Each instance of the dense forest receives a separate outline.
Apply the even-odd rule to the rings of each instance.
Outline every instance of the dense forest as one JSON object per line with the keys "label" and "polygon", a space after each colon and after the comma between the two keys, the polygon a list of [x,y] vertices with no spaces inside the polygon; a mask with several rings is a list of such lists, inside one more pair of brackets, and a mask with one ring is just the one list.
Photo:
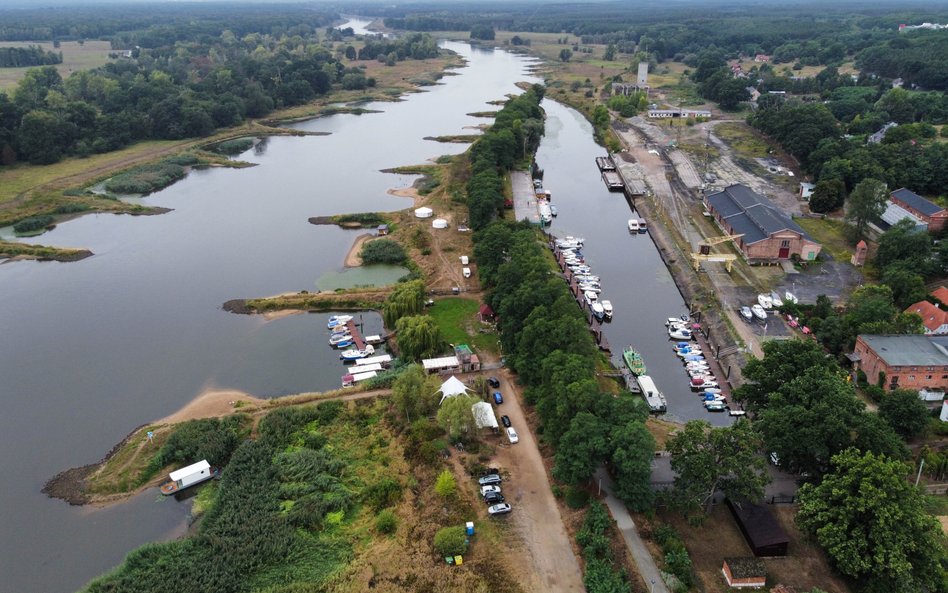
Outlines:
{"label": "dense forest", "polygon": [[63,59],[61,52],[53,52],[45,50],[38,46],[30,46],[25,48],[21,47],[0,47],[0,67],[24,67],[33,66],[50,65],[62,63]]}
{"label": "dense forest", "polygon": [[[384,59],[390,63],[405,59],[424,59],[439,54],[434,40],[421,32],[390,41],[371,41],[360,55],[339,56],[327,46],[319,28],[334,21],[334,15],[299,10],[281,15],[219,8],[205,19],[193,18],[186,24],[145,25],[141,30],[116,32],[110,36],[114,47],[134,47],[131,59],[121,59],[94,70],[76,72],[64,80],[51,65],[29,71],[10,96],[0,92],[0,165],[9,165],[19,160],[40,164],[54,163],[64,156],[107,152],[141,139],[174,139],[205,136],[217,128],[238,124],[245,119],[265,116],[274,109],[303,104],[329,91],[335,83],[346,89],[362,89],[375,85],[351,59]],[[129,23],[117,17],[113,29]]]}

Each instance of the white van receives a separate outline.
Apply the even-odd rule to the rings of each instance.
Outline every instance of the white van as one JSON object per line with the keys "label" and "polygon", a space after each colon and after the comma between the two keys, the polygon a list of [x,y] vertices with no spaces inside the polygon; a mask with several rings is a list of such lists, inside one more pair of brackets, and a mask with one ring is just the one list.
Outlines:
{"label": "white van", "polygon": [[463,267],[462,270],[463,276],[466,278],[470,278],[472,274],[471,269],[468,267]]}
{"label": "white van", "polygon": [[465,255],[460,256],[461,265],[467,266],[469,263],[469,257]]}

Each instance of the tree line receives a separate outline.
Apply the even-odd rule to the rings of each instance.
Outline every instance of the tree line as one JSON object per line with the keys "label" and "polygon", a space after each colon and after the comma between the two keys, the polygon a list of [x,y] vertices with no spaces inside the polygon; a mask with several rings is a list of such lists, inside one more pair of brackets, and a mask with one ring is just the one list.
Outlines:
{"label": "tree line", "polygon": [[19,47],[0,47],[0,67],[4,68],[9,67],[23,67],[47,65],[61,64],[63,60],[62,53],[49,51],[37,46],[30,46],[25,48]]}
{"label": "tree line", "polygon": [[[347,66],[321,43],[318,33],[311,29],[273,34],[263,29],[240,36],[228,29],[215,36],[198,35],[185,44],[167,44],[152,49],[136,48],[135,59],[110,63],[95,70],[76,72],[64,80],[51,65],[29,70],[11,95],[0,93],[0,164],[9,165],[19,160],[40,164],[53,163],[68,155],[84,155],[111,151],[142,139],[176,139],[209,135],[217,128],[236,125],[248,118],[262,117],[276,109],[303,104],[331,90],[337,84],[350,90],[374,86],[374,79],[367,78],[361,68]],[[418,34],[385,45],[401,59],[431,56],[437,49],[430,37]]]}

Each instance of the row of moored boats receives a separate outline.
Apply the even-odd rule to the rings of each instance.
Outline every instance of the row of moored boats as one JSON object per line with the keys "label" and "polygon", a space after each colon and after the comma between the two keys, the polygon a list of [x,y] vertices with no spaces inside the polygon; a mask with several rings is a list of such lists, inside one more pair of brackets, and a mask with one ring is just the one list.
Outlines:
{"label": "row of moored boats", "polygon": [[750,306],[742,306],[740,309],[741,316],[748,322],[756,319],[764,322],[768,316],[768,312],[783,307],[785,303],[797,304],[798,300],[797,297],[787,290],[782,298],[775,290],[769,294],[763,293],[759,294],[757,298],[757,303]]}
{"label": "row of moored boats", "polygon": [[[722,412],[728,409],[727,401],[717,378],[712,371],[703,351],[699,345],[693,342],[693,332],[698,329],[697,324],[690,324],[687,315],[676,318],[672,317],[665,320],[670,339],[682,339],[673,345],[673,349],[676,355],[683,363],[685,370],[689,377],[689,385],[692,391],[697,392],[702,399],[705,407],[709,412]],[[730,410],[730,414],[734,416],[745,414],[740,410]]]}
{"label": "row of moored boats", "polygon": [[568,236],[561,239],[557,239],[555,243],[564,264],[571,272],[584,301],[591,311],[594,317],[600,321],[611,319],[613,315],[613,307],[611,302],[600,298],[602,290],[600,277],[592,274],[592,269],[586,262],[582,250],[584,239]]}
{"label": "row of moored boats", "polygon": [[353,315],[332,315],[327,322],[327,327],[330,331],[329,346],[340,349],[348,348],[340,353],[340,358],[345,361],[352,361],[370,356],[375,353],[374,344],[379,344],[382,340],[381,336],[376,335],[363,337],[364,348],[349,348],[357,343],[352,333],[353,329]]}

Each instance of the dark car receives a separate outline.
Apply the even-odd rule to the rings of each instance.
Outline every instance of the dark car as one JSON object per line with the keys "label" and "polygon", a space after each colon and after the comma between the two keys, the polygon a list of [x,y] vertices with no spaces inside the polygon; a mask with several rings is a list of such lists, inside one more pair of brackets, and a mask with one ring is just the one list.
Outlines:
{"label": "dark car", "polygon": [[503,403],[503,398],[502,393],[498,391],[493,393],[493,397],[495,404],[499,405]]}
{"label": "dark car", "polygon": [[498,492],[488,492],[484,497],[485,502],[489,505],[493,505],[505,502],[504,496]]}
{"label": "dark car", "polygon": [[500,382],[498,378],[496,377],[489,377],[488,379],[488,383],[491,388],[499,388],[500,386]]}
{"label": "dark car", "polygon": [[511,422],[508,416],[506,415],[502,415],[501,418],[501,422],[504,427],[511,427]]}

